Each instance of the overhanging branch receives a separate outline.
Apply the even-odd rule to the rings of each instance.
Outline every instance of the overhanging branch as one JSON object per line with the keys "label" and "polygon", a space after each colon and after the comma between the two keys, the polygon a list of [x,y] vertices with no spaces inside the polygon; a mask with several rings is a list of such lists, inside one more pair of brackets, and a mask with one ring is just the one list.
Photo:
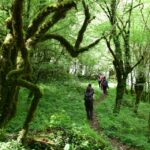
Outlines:
{"label": "overhanging branch", "polygon": [[41,40],[41,39],[48,30],[52,27],[59,21],[62,19],[64,19],[67,12],[68,11],[74,6],[73,4],[68,6],[67,4],[67,7],[65,6],[55,12],[52,17],[51,20],[46,21],[39,29],[32,38],[30,38],[27,40],[28,46],[32,46],[34,45]]}
{"label": "overhanging branch", "polygon": [[114,59],[114,60],[118,60],[114,52],[111,47],[110,42],[110,40],[109,42],[106,36],[104,36],[105,42],[106,40],[106,44],[108,48],[108,49],[112,55]]}
{"label": "overhanging branch", "polygon": [[72,56],[76,55],[73,53],[75,53],[75,49],[74,48],[67,39],[66,40],[63,36],[55,34],[46,34],[41,40],[41,42],[47,40],[54,39],[60,42],[61,45],[65,47],[67,51],[72,55],[70,56]]}
{"label": "overhanging branch", "polygon": [[132,67],[131,66],[130,72],[138,65],[139,65],[144,58],[143,55],[140,60]]}
{"label": "overhanging branch", "polygon": [[98,39],[93,42],[87,46],[83,47],[78,50],[79,53],[81,53],[88,50],[98,44],[100,41],[101,40],[104,38],[102,37]]}
{"label": "overhanging branch", "polygon": [[46,34],[41,40],[40,42],[46,41],[47,40],[54,39],[60,42],[61,45],[64,46],[69,53],[72,57],[77,57],[79,54],[84,52],[88,50],[93,47],[100,42],[101,38],[102,39],[104,38],[102,37],[96,40],[87,46],[79,48],[80,49],[77,49],[66,39],[62,36],[61,35],[53,34]]}
{"label": "overhanging branch", "polygon": [[48,6],[44,8],[32,22],[29,26],[26,34],[26,39],[27,39],[34,35],[37,31],[39,27],[43,22],[48,15],[54,12],[58,12],[57,11],[61,12],[62,10],[74,7],[76,7],[76,4],[72,1],[68,2],[68,0],[66,4],[64,1],[57,4],[59,5],[56,6]]}
{"label": "overhanging branch", "polygon": [[75,49],[77,49],[78,50],[80,46],[81,42],[82,44],[84,34],[90,21],[90,15],[88,6],[86,5],[84,0],[82,2],[84,9],[85,18],[82,26],[79,32],[78,33],[77,39],[75,43]]}

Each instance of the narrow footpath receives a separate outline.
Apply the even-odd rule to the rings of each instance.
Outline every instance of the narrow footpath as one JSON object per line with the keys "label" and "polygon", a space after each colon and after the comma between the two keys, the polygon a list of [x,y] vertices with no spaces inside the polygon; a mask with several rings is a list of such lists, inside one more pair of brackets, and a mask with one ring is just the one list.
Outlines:
{"label": "narrow footpath", "polygon": [[[129,146],[122,143],[118,140],[115,138],[109,138],[108,136],[108,139],[110,142],[113,148],[117,148],[117,150],[138,150],[138,149],[130,147]],[[95,112],[93,112],[93,120],[89,122],[91,127],[92,128],[99,134],[103,133],[103,131],[98,120],[98,118]],[[96,101],[94,101],[94,106],[96,106],[100,104],[104,99],[105,101],[105,96],[101,95],[100,99]]]}

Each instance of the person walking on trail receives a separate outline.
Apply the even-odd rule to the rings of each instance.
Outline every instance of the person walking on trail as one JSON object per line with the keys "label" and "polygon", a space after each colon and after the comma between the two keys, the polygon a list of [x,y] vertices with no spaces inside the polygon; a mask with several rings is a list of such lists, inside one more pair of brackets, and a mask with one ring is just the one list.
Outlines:
{"label": "person walking on trail", "polygon": [[107,88],[109,88],[108,83],[108,81],[107,81],[105,76],[104,76],[101,82],[101,85],[103,92],[104,95],[107,95]]}
{"label": "person walking on trail", "polygon": [[84,97],[85,103],[85,107],[87,115],[87,119],[90,120],[92,120],[93,116],[93,101],[94,89],[93,89],[91,84],[88,84],[87,88],[86,89]]}
{"label": "person walking on trail", "polygon": [[102,90],[101,83],[102,81],[104,76],[102,75],[104,74],[100,74],[98,77],[98,82],[99,88],[101,88]]}
{"label": "person walking on trail", "polygon": [[98,80],[99,89],[101,86],[101,79],[99,75],[97,80]]}

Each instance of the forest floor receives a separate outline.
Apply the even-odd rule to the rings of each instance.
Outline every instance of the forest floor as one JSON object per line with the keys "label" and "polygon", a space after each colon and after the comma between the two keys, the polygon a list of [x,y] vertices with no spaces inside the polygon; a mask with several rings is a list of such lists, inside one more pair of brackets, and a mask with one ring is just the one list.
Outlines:
{"label": "forest floor", "polygon": [[[138,149],[131,147],[122,143],[116,138],[112,137],[108,137],[108,139],[110,142],[113,148],[117,148],[117,150],[138,150]],[[91,128],[93,128],[96,132],[100,134],[101,133],[103,133],[103,129],[101,128],[100,123],[98,120],[97,114],[94,112],[93,113],[93,120],[91,121],[89,121]],[[103,101],[105,100],[105,95],[101,95],[99,99],[100,100],[94,101],[94,106],[98,105],[99,104]]]}

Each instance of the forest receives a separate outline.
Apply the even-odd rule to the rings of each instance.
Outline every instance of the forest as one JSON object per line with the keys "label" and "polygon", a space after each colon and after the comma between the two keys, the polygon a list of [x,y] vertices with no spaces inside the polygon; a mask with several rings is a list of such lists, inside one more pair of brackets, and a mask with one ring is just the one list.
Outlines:
{"label": "forest", "polygon": [[150,0],[0,0],[0,150],[150,150]]}

